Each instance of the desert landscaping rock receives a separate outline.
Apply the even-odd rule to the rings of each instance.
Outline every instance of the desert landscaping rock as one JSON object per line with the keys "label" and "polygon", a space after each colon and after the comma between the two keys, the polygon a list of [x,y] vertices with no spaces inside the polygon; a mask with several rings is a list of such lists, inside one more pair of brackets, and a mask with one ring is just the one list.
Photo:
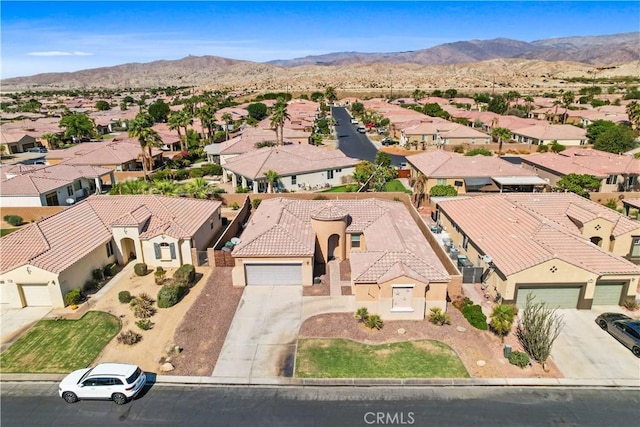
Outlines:
{"label": "desert landscaping rock", "polygon": [[406,330],[404,328],[400,328],[397,330],[398,334],[402,335],[406,334]]}
{"label": "desert landscaping rock", "polygon": [[463,333],[461,332],[466,332],[466,328],[461,326],[457,326],[456,329],[457,331]]}
{"label": "desert landscaping rock", "polygon": [[486,362],[483,360],[479,360],[475,363],[479,366],[482,367],[486,365]]}
{"label": "desert landscaping rock", "polygon": [[173,365],[171,363],[167,362],[160,367],[160,371],[164,373],[170,372],[174,370],[175,369]]}

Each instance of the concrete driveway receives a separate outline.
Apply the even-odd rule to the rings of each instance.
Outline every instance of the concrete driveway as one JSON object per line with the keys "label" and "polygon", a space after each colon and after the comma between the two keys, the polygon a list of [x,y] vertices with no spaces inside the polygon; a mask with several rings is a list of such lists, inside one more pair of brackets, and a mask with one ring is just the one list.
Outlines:
{"label": "concrete driveway", "polygon": [[[632,352],[596,324],[594,319],[600,314],[606,312],[624,312],[619,306],[599,306],[591,310],[562,309],[557,311],[564,316],[565,326],[555,342],[552,349],[551,356],[556,365],[566,378],[579,379],[631,379],[640,380],[640,358],[635,357]],[[638,317],[637,313],[630,316]]]}
{"label": "concrete driveway", "polygon": [[252,379],[286,377],[292,376],[295,357],[297,335],[301,324],[303,295],[301,286],[247,286],[244,291],[212,375],[220,380],[251,382]]}
{"label": "concrete driveway", "polygon": [[0,308],[0,322],[1,328],[0,351],[3,351],[21,334],[32,325],[46,316],[52,309],[51,307],[25,307],[23,308]]}

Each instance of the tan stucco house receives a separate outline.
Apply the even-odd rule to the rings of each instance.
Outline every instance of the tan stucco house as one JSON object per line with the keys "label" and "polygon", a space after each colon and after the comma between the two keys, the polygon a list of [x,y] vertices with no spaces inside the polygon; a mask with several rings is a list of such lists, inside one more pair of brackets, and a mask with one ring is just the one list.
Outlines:
{"label": "tan stucco house", "polygon": [[95,195],[58,213],[27,226],[0,239],[0,303],[9,307],[40,306],[62,307],[64,294],[72,289],[81,289],[92,276],[92,271],[114,262],[124,264],[134,259],[149,266],[178,267],[184,264],[195,264],[196,251],[204,251],[221,227],[220,202],[185,198],[148,195],[116,196],[105,196]]}
{"label": "tan stucco house", "polygon": [[542,301],[553,307],[587,309],[595,305],[617,305],[636,296],[640,275],[640,268],[632,262],[640,260],[640,223],[603,206],[571,193],[537,193],[490,195],[445,200],[437,204],[437,220],[451,240],[451,245],[476,266],[483,268],[482,285],[492,297],[523,307],[528,294],[533,294],[538,302]]}
{"label": "tan stucco house", "polygon": [[314,265],[323,265],[334,259],[350,262],[351,286],[357,307],[367,307],[371,313],[377,313],[384,319],[423,319],[431,306],[446,309],[447,287],[451,278],[413,219],[403,203],[372,198],[360,200],[299,200],[277,198],[263,201],[247,225],[232,253],[236,263],[232,273],[234,286],[258,286],[262,285],[293,286],[312,286],[314,278]]}

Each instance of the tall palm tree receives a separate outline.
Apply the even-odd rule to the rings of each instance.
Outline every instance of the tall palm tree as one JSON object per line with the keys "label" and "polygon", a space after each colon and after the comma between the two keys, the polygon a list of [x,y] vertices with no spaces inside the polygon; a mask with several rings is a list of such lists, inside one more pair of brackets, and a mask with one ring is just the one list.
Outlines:
{"label": "tall palm tree", "polygon": [[55,146],[58,139],[57,135],[53,133],[44,133],[40,138],[41,140],[45,140],[47,143],[47,148],[51,149],[56,148]]}
{"label": "tall palm tree", "polygon": [[528,95],[524,97],[525,105],[527,116],[528,117],[531,110],[532,104],[534,100],[532,96]]}
{"label": "tall palm tree", "polygon": [[562,98],[562,105],[565,109],[565,113],[563,115],[562,122],[565,123],[567,118],[568,118],[568,115],[566,111],[568,110],[569,106],[571,106],[575,100],[575,97],[573,92],[572,91],[568,91],[563,93]]}
{"label": "tall palm tree", "polygon": [[640,128],[640,104],[636,101],[632,101],[627,105],[626,110],[633,129],[637,129]]}
{"label": "tall palm tree", "polygon": [[150,127],[153,125],[153,119],[148,113],[139,113],[130,124],[128,135],[132,137],[138,138],[141,149],[141,153],[142,163],[145,179],[148,180],[148,175],[149,171],[153,166],[153,162],[152,147],[159,147],[162,145],[162,141],[158,133]]}
{"label": "tall palm tree", "polygon": [[184,130],[185,140],[184,147],[182,147],[182,151],[188,151],[188,127],[193,125],[194,113],[192,109],[185,105],[185,107],[183,107],[181,119],[181,125]]}
{"label": "tall palm tree", "polygon": [[272,170],[268,170],[268,171],[264,173],[265,176],[268,182],[268,193],[273,193],[274,183],[278,180],[280,176],[277,172]]}
{"label": "tall palm tree", "polygon": [[333,103],[337,100],[337,96],[335,90],[332,86],[328,86],[325,91],[325,97],[329,103]]}
{"label": "tall palm tree", "polygon": [[421,202],[424,200],[426,188],[427,178],[422,172],[418,171],[415,180],[413,187],[413,191],[412,198],[414,203],[416,207],[419,207]]}
{"label": "tall palm tree", "polygon": [[206,131],[206,138],[209,142],[213,142],[213,138],[215,133],[216,123],[215,114],[217,110],[213,105],[209,103],[204,103],[196,112],[198,117],[199,117],[203,127]]}
{"label": "tall palm tree", "polygon": [[[183,111],[175,111],[170,114],[169,119],[167,125],[170,130],[177,130],[180,142],[181,150],[185,151],[184,150],[185,144],[181,130],[183,118]],[[185,137],[186,139],[186,134]]]}
{"label": "tall palm tree", "polygon": [[495,127],[492,131],[491,135],[498,140],[498,156],[501,156],[502,152],[503,141],[508,140],[512,137],[512,133],[509,129],[500,127]]}
{"label": "tall palm tree", "polygon": [[284,144],[283,143],[283,130],[286,120],[291,119],[287,111],[287,104],[281,96],[277,101],[273,108],[271,120],[270,125],[271,123],[272,128],[276,129],[276,136],[280,145]]}
{"label": "tall palm tree", "polygon": [[225,124],[225,130],[226,140],[229,140],[229,127],[233,122],[233,118],[231,114],[227,112],[223,114],[221,118]]}

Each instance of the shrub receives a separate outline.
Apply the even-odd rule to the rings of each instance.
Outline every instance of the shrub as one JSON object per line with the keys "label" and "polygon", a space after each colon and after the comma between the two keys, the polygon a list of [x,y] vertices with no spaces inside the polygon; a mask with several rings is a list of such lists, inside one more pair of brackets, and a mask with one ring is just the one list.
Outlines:
{"label": "shrub", "polygon": [[623,302],[623,306],[627,309],[631,311],[637,310],[639,307],[639,305],[635,298],[631,297],[629,298],[625,298]]}
{"label": "shrub", "polygon": [[104,273],[102,269],[100,268],[93,270],[92,275],[93,279],[99,281],[104,279]]}
{"label": "shrub", "polygon": [[174,282],[178,284],[185,285],[189,285],[195,281],[195,267],[190,264],[184,264],[175,271],[173,275]]}
{"label": "shrub", "polygon": [[452,305],[456,308],[460,310],[467,306],[473,305],[473,304],[472,300],[467,297],[460,295],[452,302]]}
{"label": "shrub", "polygon": [[99,281],[95,279],[91,279],[86,281],[83,287],[83,292],[87,292],[95,290],[99,288]]}
{"label": "shrub", "polygon": [[128,331],[121,332],[117,337],[117,341],[120,343],[127,345],[133,345],[137,343],[142,339],[141,335],[131,330],[126,330]]}
{"label": "shrub", "polygon": [[222,174],[222,168],[220,165],[216,164],[205,164],[200,167],[204,171],[205,175],[218,176]]}
{"label": "shrub", "polygon": [[103,273],[105,277],[112,277],[116,275],[117,271],[117,265],[116,263],[113,263],[106,265],[103,270]]}
{"label": "shrub", "polygon": [[194,168],[189,171],[189,176],[192,178],[200,178],[204,176],[205,175],[204,171],[200,168]]}
{"label": "shrub", "polygon": [[434,324],[439,325],[451,324],[451,320],[449,315],[442,311],[442,309],[438,307],[433,307],[430,309],[430,313],[428,317],[429,321]]}
{"label": "shrub", "polygon": [[232,204],[231,202],[230,208],[233,210],[238,210],[240,207],[238,203],[237,202],[233,202]]}
{"label": "shrub", "polygon": [[313,200],[327,200],[327,197],[322,195],[318,195],[313,198]]}
{"label": "shrub", "polygon": [[132,308],[135,318],[146,319],[152,317],[156,311],[152,304],[149,300],[139,296],[135,300],[135,304],[132,305]]}
{"label": "shrub", "polygon": [[171,285],[164,285],[158,293],[157,304],[159,308],[168,308],[173,306],[178,303],[181,299],[187,292],[187,288],[180,284],[175,284]]}
{"label": "shrub", "polygon": [[261,202],[261,199],[255,198],[257,199],[253,199],[251,202],[253,208],[256,209],[258,208]]}
{"label": "shrub", "polygon": [[244,187],[238,186],[235,191],[237,193],[248,193],[249,191],[249,189]]}
{"label": "shrub", "polygon": [[161,170],[151,175],[151,178],[153,181],[158,180],[166,180],[169,174],[167,171]]}
{"label": "shrub", "polygon": [[77,305],[80,302],[81,298],[81,294],[79,289],[72,289],[65,294],[64,298],[64,302],[65,306],[73,305]]}
{"label": "shrub", "polygon": [[369,316],[368,309],[365,307],[361,307],[356,311],[355,316],[360,322],[365,322],[365,321]]}
{"label": "shrub", "polygon": [[134,271],[137,276],[142,276],[146,275],[148,271],[147,268],[147,264],[145,263],[138,263],[134,265]]}
{"label": "shrub", "polygon": [[174,179],[180,181],[185,179],[189,177],[189,172],[185,170],[181,169],[179,170],[177,170],[173,172]]}
{"label": "shrub", "polygon": [[163,285],[166,279],[166,271],[160,266],[159,265],[154,273],[155,283],[158,285]]}
{"label": "shrub", "polygon": [[504,336],[508,334],[513,324],[515,313],[515,306],[508,304],[500,304],[500,305],[495,306],[491,315],[490,325],[491,329],[496,335],[500,336],[502,342],[504,342]]}
{"label": "shrub", "polygon": [[17,215],[5,215],[3,218],[5,221],[14,226],[19,226],[23,224],[23,218]]}
{"label": "shrub", "polygon": [[139,294],[137,298],[149,304],[153,304],[155,301],[151,296],[146,293],[142,292],[144,293]]}
{"label": "shrub", "polygon": [[120,303],[126,304],[130,303],[133,298],[129,291],[125,290],[118,292],[118,299]]}
{"label": "shrub", "polygon": [[564,323],[561,316],[557,314],[556,309],[548,308],[545,303],[534,303],[534,297],[531,295],[527,295],[526,304],[516,331],[517,336],[519,341],[525,350],[533,359],[542,364],[544,369],[546,369],[546,362],[551,352],[552,345],[559,335]]}
{"label": "shrub", "polygon": [[464,147],[462,145],[458,145],[454,147],[453,151],[456,153],[464,153]]}
{"label": "shrub", "polygon": [[152,322],[148,319],[144,319],[136,321],[136,325],[141,329],[146,331],[152,329],[154,323]]}
{"label": "shrub", "polygon": [[524,368],[529,365],[530,361],[529,357],[526,353],[518,351],[514,351],[509,354],[509,355],[508,359],[510,363],[517,366],[521,368]]}
{"label": "shrub", "polygon": [[379,315],[375,314],[369,316],[368,317],[364,322],[367,327],[371,329],[375,329],[380,330],[383,326],[383,322]]}
{"label": "shrub", "polygon": [[482,330],[487,330],[488,328],[487,319],[479,305],[467,305],[462,308],[461,312],[470,324],[476,328]]}

